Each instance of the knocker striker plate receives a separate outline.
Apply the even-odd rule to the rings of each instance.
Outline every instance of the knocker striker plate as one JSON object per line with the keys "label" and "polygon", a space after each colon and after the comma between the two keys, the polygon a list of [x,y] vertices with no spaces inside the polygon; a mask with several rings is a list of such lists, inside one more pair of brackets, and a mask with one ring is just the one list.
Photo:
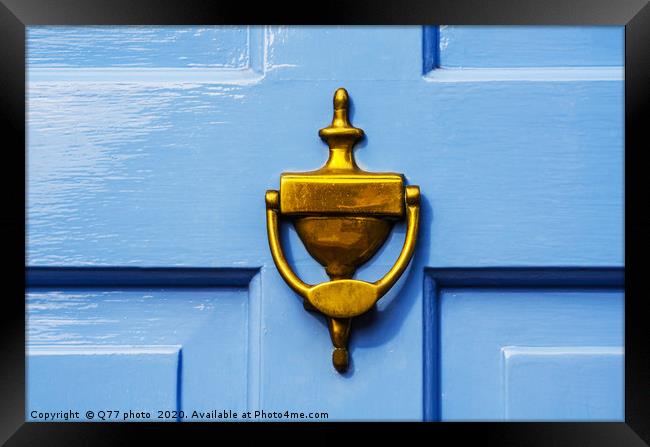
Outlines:
{"label": "knocker striker plate", "polygon": [[[365,172],[356,165],[352,149],[355,143],[365,136],[363,130],[353,127],[348,119],[349,99],[346,89],[340,88],[334,94],[334,113],[331,125],[320,130],[319,135],[329,145],[329,157],[324,166],[314,171],[299,173],[282,173],[279,191],[270,190],[266,193],[267,227],[270,249],[279,273],[291,288],[304,298],[307,307],[325,315],[334,347],[333,366],[341,373],[349,367],[348,344],[352,318],[368,311],[397,281],[408,265],[415,247],[419,222],[419,187],[405,186],[402,174]],[[290,220],[310,255],[325,268],[330,281],[315,285],[306,284],[292,271],[283,254],[279,238],[278,217]],[[407,220],[407,230],[403,248],[394,266],[380,279],[373,283],[351,279],[358,267],[370,259],[385,242],[395,221]]]}

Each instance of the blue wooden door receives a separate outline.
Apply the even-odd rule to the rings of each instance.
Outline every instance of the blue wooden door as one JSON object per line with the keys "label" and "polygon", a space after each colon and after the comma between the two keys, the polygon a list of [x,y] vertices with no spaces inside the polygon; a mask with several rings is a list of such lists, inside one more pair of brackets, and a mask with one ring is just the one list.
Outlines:
{"label": "blue wooden door", "polygon": [[[27,419],[61,419],[67,410],[78,420],[214,420],[251,418],[321,420],[623,420],[623,27],[187,27],[28,27],[27,89]],[[271,259],[266,238],[264,191],[277,188],[281,172],[315,170],[328,154],[316,131],[331,121],[331,97],[337,87],[346,87],[353,102],[352,123],[368,135],[355,151],[359,165],[368,170],[403,172],[409,183],[419,185],[423,194],[420,238],[409,270],[376,310],[353,321],[350,370],[341,376],[332,368],[330,339],[323,318],[305,311],[299,298],[282,281]],[[289,261],[304,281],[317,283],[327,276],[305,250],[292,227],[284,226],[283,237]],[[399,224],[380,253],[357,273],[360,279],[375,280],[391,267],[401,247],[405,227]]]}

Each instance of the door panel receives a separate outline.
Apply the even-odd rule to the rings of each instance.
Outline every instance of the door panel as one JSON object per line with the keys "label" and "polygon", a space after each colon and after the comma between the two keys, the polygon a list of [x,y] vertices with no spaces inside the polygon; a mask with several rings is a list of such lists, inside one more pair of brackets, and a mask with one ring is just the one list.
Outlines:
{"label": "door panel", "polygon": [[[623,27],[295,27],[33,27],[28,30],[27,147],[27,222],[29,386],[29,408],[48,403],[47,368],[60,369],[60,388],[74,391],[64,373],[67,367],[91,371],[150,370],[160,371],[160,406],[174,400],[183,411],[213,407],[329,412],[328,419],[452,419],[621,418],[619,366],[622,353],[622,283],[623,259]],[[341,85],[350,91],[352,123],[368,135],[355,151],[359,165],[368,170],[401,172],[422,190],[421,232],[409,272],[374,311],[354,321],[351,371],[341,376],[331,368],[330,341],[322,318],[308,312],[279,276],[268,251],[263,192],[278,186],[280,172],[315,170],[328,154],[316,131],[330,122],[332,93]],[[288,224],[281,229],[288,260],[305,281],[319,282],[327,279]],[[384,247],[357,277],[375,281],[393,264],[403,243],[404,226],[398,224]],[[127,402],[108,378],[97,377],[98,391],[104,383],[106,402]],[[436,292],[446,271],[462,272],[453,292]],[[508,350],[508,401],[498,384],[504,377],[502,348]],[[576,392],[561,410],[554,403],[568,386]],[[109,323],[53,326],[47,322],[67,319]],[[92,405],[81,391],[65,402]],[[127,379],[145,394],[145,385],[135,374]],[[472,275],[483,268],[495,273],[476,281]],[[533,378],[550,378],[543,387],[530,387]],[[587,381],[576,380],[575,368],[585,369]],[[465,330],[484,327],[481,338]],[[485,404],[478,410],[474,398],[482,394]],[[536,281],[532,271],[554,280]],[[175,389],[171,378],[175,363],[178,381]],[[599,336],[593,324],[607,329]]]}
{"label": "door panel", "polygon": [[[30,282],[43,284],[50,278],[63,277],[65,282],[92,283],[92,286],[74,287],[41,286],[30,289],[27,298],[27,336],[29,343],[27,354],[28,385],[27,389],[28,415],[33,411],[59,411],[63,407],[79,410],[82,421],[86,410],[150,411],[154,420],[158,410],[178,410],[190,408],[205,412],[218,402],[225,409],[241,412],[249,406],[251,381],[258,369],[259,319],[256,279],[248,274],[249,287],[235,286],[244,276],[237,272],[230,278],[234,286],[206,287],[201,282],[223,282],[229,278],[204,273],[186,272],[181,269],[157,276],[148,272],[118,272],[131,280],[132,286],[110,285],[111,280],[121,280],[115,272],[99,270],[90,278],[77,271],[73,280],[69,272],[38,271]],[[157,287],[145,286],[157,282]]]}
{"label": "door panel", "polygon": [[440,291],[441,400],[442,420],[515,420],[519,419],[576,420],[597,419],[624,420],[622,411],[624,399],[622,350],[623,336],[623,309],[622,290],[494,289],[471,288],[467,289],[449,289]]}
{"label": "door panel", "polygon": [[[624,62],[624,27],[582,26],[577,27],[561,26],[550,27],[538,26],[510,26],[506,27],[484,26],[441,26],[439,30],[439,61],[441,68],[553,67],[589,67],[622,66]],[[434,28],[427,31],[434,32],[438,31]]]}
{"label": "door panel", "polygon": [[142,414],[137,420],[157,421],[158,410],[175,411],[181,406],[179,400],[181,387],[178,378],[181,371],[181,346],[104,346],[100,345],[80,346],[45,345],[27,348],[27,420],[37,421],[43,420],[45,412],[53,413],[70,410],[80,412],[69,416],[72,421],[89,421],[85,411],[97,411],[97,420],[121,421],[132,412]]}
{"label": "door panel", "polygon": [[58,26],[54,27],[42,26],[30,26],[27,31],[30,45],[28,49],[28,64],[32,67],[54,68],[147,67],[176,67],[181,68],[214,67],[232,69],[240,69],[248,66],[251,52],[249,46],[251,27],[234,26],[210,27],[186,26]]}

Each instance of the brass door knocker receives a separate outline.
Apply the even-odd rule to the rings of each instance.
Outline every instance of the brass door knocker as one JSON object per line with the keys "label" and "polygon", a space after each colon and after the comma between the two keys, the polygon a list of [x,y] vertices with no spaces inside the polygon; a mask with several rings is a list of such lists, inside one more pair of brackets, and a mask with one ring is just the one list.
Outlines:
{"label": "brass door knocker", "polygon": [[[364,136],[363,130],[353,127],[348,120],[348,92],[340,87],[334,94],[334,113],[331,125],[319,131],[319,135],[329,145],[329,158],[324,166],[317,170],[303,173],[282,173],[279,191],[269,189],[266,194],[267,231],[272,256],[280,274],[290,287],[304,299],[305,309],[318,311],[326,316],[334,350],[332,356],[333,365],[339,373],[346,371],[349,364],[347,348],[352,318],[368,311],[397,281],[408,265],[414,251],[419,223],[419,206],[420,192],[418,186],[405,186],[402,175],[394,173],[373,173],[364,171],[357,166],[352,149],[355,143]],[[279,215],[291,219],[301,240],[312,257],[324,266],[331,281],[313,285],[307,284],[297,277],[285,259],[279,239],[278,224]],[[403,247],[395,264],[382,278],[373,283],[351,279],[358,267],[370,259],[386,240],[395,221],[407,218],[407,230]]]}

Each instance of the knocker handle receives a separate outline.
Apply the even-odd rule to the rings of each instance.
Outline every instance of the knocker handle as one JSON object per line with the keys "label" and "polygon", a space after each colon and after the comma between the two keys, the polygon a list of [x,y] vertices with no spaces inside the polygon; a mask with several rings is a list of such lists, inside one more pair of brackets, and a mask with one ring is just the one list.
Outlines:
{"label": "knocker handle", "polygon": [[306,284],[292,270],[284,256],[279,238],[278,224],[279,204],[279,191],[271,190],[267,191],[266,196],[267,231],[272,256],[280,274],[289,286],[315,308],[327,316],[334,318],[350,318],[367,312],[396,283],[407,267],[412,257],[416,242],[419,225],[420,197],[419,186],[405,186],[405,198],[407,225],[405,241],[400,254],[394,266],[379,280],[373,283],[350,279],[335,280],[315,285]]}
{"label": "knocker handle", "polygon": [[267,223],[267,229],[269,244],[273,259],[280,274],[285,281],[293,290],[304,298],[307,298],[309,291],[312,286],[305,283],[295,274],[285,259],[279,237],[278,225],[279,203],[279,192],[275,190],[268,190],[265,195]]}
{"label": "knocker handle", "polygon": [[420,198],[420,191],[419,187],[410,185],[405,187],[405,196],[407,220],[407,230],[403,247],[399,256],[393,267],[378,281],[374,283],[378,290],[379,297],[385,295],[391,287],[395,284],[407,267],[412,257],[415,248],[419,226]]}

